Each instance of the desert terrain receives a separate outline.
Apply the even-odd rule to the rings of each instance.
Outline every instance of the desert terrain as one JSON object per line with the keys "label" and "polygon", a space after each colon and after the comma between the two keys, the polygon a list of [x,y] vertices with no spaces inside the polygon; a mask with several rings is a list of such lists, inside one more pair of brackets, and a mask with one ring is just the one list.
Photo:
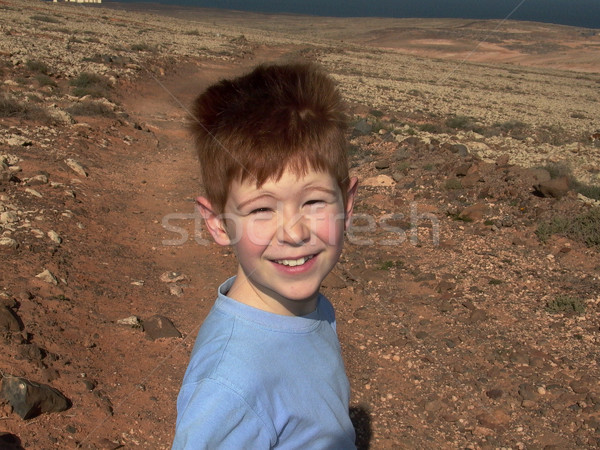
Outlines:
{"label": "desert terrain", "polygon": [[211,82],[247,71],[258,63],[308,59],[323,66],[339,84],[349,108],[349,149],[353,172],[361,181],[355,216],[341,261],[322,287],[336,307],[339,336],[352,389],[351,411],[361,449],[570,449],[600,446],[600,30],[520,22],[419,19],[340,19],[117,4],[83,5],[22,0],[0,0],[0,449],[167,449],[173,437],[176,397],[198,329],[213,302],[218,285],[236,270],[232,252],[211,243],[193,205],[202,188],[187,128],[189,103]]}

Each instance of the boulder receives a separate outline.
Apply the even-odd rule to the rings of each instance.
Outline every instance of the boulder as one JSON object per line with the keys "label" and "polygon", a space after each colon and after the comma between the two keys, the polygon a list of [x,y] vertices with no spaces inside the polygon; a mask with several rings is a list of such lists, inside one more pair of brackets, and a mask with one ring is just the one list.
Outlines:
{"label": "boulder", "polygon": [[156,315],[151,317],[143,322],[144,331],[149,339],[154,340],[162,338],[177,338],[181,337],[181,333],[176,328],[170,319],[160,315]]}
{"label": "boulder", "polygon": [[0,396],[10,404],[15,412],[22,418],[26,420],[37,416],[44,413],[59,412],[66,410],[70,407],[70,402],[64,395],[54,388],[50,386],[33,382],[23,378],[9,376],[3,378]]}
{"label": "boulder", "polygon": [[21,321],[11,308],[4,305],[0,305],[0,331],[12,331],[17,332],[22,330],[23,328]]}
{"label": "boulder", "polygon": [[552,179],[548,181],[542,182],[534,186],[536,192],[543,197],[559,199],[563,197],[568,193],[569,189],[569,182],[567,176],[563,176],[558,178]]}

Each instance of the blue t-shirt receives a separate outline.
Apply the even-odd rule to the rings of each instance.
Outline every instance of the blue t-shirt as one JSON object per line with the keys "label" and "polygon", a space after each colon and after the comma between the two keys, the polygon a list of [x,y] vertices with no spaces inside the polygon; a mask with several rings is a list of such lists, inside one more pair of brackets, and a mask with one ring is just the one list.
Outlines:
{"label": "blue t-shirt", "polygon": [[284,316],[271,313],[243,304],[226,296],[235,278],[231,278],[220,287],[218,297],[199,332],[177,401],[178,414],[173,449],[355,449],[355,432],[349,417],[349,385],[341,356],[340,346],[335,329],[335,317],[332,305],[324,296],[319,295],[317,310],[306,316]]}

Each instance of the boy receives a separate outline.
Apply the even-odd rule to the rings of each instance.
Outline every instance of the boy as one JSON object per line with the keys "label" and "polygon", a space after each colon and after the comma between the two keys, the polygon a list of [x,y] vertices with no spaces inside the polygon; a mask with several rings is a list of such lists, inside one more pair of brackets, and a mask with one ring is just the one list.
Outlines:
{"label": "boy", "polygon": [[322,281],[335,265],[342,250],[344,231],[349,222],[357,186],[357,178],[349,178],[345,148],[345,117],[335,83],[310,64],[259,66],[251,73],[232,80],[224,80],[212,86],[195,100],[193,128],[206,194],[196,200],[207,227],[217,244],[233,247],[238,263],[237,275],[220,286],[216,302],[200,329],[178,398],[178,415],[173,449],[354,449],[355,432],[349,417],[349,387],[336,334],[333,306],[318,292]]}

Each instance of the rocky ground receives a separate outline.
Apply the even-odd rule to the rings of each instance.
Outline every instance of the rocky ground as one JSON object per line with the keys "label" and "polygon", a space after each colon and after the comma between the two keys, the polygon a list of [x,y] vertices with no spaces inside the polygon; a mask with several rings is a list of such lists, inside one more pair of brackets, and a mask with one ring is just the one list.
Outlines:
{"label": "rocky ground", "polygon": [[[600,66],[563,68],[570,51],[597,51],[600,39],[592,30],[535,25],[561,44],[557,51],[538,52],[528,66],[494,62],[491,52],[472,61],[451,52],[413,54],[422,43],[404,49],[389,36],[394,24],[352,21],[353,42],[339,39],[349,34],[339,20],[325,30],[325,22],[295,19],[285,32],[273,16],[256,16],[242,24],[238,16],[212,12],[174,17],[93,6],[2,0],[0,4],[0,262],[0,377],[0,448],[168,448],[173,434],[176,395],[199,326],[212,303],[217,285],[236,269],[231,253],[210,243],[193,206],[200,184],[186,128],[188,103],[211,81],[242,72],[259,62],[305,58],[322,64],[339,81],[353,116],[350,139],[352,170],[362,180],[355,218],[342,259],[322,288],[337,308],[340,337],[352,386],[352,410],[361,448],[567,449],[600,447],[600,318],[599,196]],[[473,48],[485,24],[423,23],[395,30]],[[496,46],[531,55],[532,25],[509,22],[493,31]]]}

